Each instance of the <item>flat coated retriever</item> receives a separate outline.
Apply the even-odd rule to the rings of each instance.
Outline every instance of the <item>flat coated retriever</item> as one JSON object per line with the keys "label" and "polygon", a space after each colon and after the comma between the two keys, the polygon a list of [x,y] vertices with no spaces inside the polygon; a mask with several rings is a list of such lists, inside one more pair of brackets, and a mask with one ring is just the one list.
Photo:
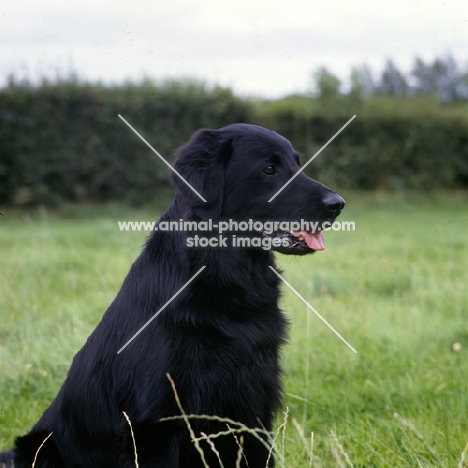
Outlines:
{"label": "flat coated retriever", "polygon": [[[289,141],[273,131],[249,124],[234,124],[217,130],[201,129],[176,152],[175,169],[185,180],[174,174],[170,175],[178,191],[171,205],[158,221],[160,228],[169,222],[194,221],[189,231],[158,229],[151,233],[141,254],[132,266],[117,296],[84,346],[74,358],[66,379],[56,398],[28,434],[17,439],[13,450],[0,458],[8,467],[13,457],[15,468],[42,468],[126,468],[135,466],[134,441],[140,467],[169,468],[204,467],[200,450],[210,467],[236,467],[263,468],[274,465],[265,431],[271,431],[275,412],[280,405],[282,389],[280,379],[279,351],[286,338],[287,321],[278,307],[279,279],[271,267],[275,267],[273,252],[262,245],[255,247],[254,240],[268,241],[280,253],[301,255],[324,249],[322,233],[303,230],[257,229],[258,223],[313,221],[318,223],[333,222],[344,206],[344,200],[331,189],[301,173],[273,199],[269,201],[300,169],[299,157]],[[191,435],[183,419],[169,377],[173,382],[183,411],[188,415],[213,415],[234,420],[248,427],[265,430],[258,438],[246,432],[226,435],[212,439],[217,454],[206,440],[200,440],[198,451],[192,439],[239,427],[220,420],[190,417]],[[222,234],[227,240],[221,241],[219,232],[205,232],[202,222],[209,220],[216,224],[224,220],[230,227]],[[204,265],[205,267],[127,347],[122,348]],[[240,247],[232,244],[239,236],[251,242]],[[249,227],[239,233],[231,220]],[[204,236],[206,247],[193,242]],[[133,436],[123,413],[127,414],[133,429]],[[185,181],[206,199],[202,200]]]}

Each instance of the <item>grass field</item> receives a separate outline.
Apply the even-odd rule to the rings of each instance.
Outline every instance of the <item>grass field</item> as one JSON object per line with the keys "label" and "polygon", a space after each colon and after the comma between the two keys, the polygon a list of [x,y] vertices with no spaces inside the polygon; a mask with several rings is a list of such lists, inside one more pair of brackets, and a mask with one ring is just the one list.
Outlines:
{"label": "grass field", "polygon": [[[329,232],[325,237],[326,251],[303,258],[277,256],[285,278],[359,351],[355,355],[285,286],[281,305],[291,319],[290,342],[283,348],[286,429],[278,432],[279,467],[468,467],[468,195],[463,193],[430,195],[416,194],[389,195],[349,193],[343,219],[355,221],[356,232]],[[74,356],[114,297],[130,265],[139,252],[145,236],[143,232],[119,232],[116,220],[149,220],[157,218],[161,208],[133,211],[128,208],[108,207],[64,207],[58,212],[36,211],[27,213],[3,208],[0,223],[0,447],[9,449],[15,436],[27,431],[54,397]],[[279,414],[278,427],[285,421]]]}

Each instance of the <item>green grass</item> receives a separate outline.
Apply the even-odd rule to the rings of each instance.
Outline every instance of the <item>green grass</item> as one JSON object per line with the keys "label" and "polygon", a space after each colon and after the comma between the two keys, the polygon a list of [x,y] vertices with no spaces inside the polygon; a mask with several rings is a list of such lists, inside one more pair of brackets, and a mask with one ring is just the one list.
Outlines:
{"label": "green grass", "polygon": [[[325,235],[326,251],[303,258],[277,256],[285,278],[359,351],[355,355],[285,286],[281,305],[291,319],[290,341],[283,349],[285,400],[288,416],[283,450],[282,432],[278,438],[279,449],[285,453],[285,467],[445,467],[468,466],[462,454],[468,441],[468,247],[467,194],[345,194],[348,205],[341,219],[356,222],[356,232],[330,232]],[[74,354],[80,348],[115,295],[129,267],[141,248],[145,233],[119,233],[115,219],[153,219],[158,215],[147,209],[136,212],[118,207],[63,207],[58,214],[45,211],[23,212],[1,208],[0,234],[0,447],[9,448],[15,436],[27,432],[56,394]],[[454,351],[453,344],[460,343],[461,351]]]}

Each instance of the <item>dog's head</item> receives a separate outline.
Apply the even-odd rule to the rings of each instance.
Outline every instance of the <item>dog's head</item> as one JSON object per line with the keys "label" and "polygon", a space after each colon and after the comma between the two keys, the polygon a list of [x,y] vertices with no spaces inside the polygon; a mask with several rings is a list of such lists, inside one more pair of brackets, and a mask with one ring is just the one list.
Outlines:
{"label": "dog's head", "polygon": [[[171,176],[192,216],[199,219],[228,220],[256,220],[274,227],[276,222],[277,229],[260,232],[264,236],[282,240],[274,250],[287,254],[304,254],[323,249],[323,237],[321,231],[324,223],[332,223],[344,207],[345,202],[336,192],[304,174],[300,169],[299,156],[289,141],[277,133],[258,126],[246,124],[233,124],[217,130],[205,129],[197,131],[187,143],[176,151],[175,172]],[[308,221],[310,229],[282,229],[278,226],[290,225]],[[205,203],[193,189],[203,196]]]}

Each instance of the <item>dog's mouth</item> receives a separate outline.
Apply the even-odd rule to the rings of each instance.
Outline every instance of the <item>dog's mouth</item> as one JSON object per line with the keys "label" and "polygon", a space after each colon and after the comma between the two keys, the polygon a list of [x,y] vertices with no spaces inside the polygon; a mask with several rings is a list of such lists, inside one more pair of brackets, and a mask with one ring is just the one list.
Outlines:
{"label": "dog's mouth", "polygon": [[272,250],[274,250],[284,254],[295,255],[302,255],[322,250],[324,250],[324,238],[321,231],[318,230],[313,232],[305,231],[279,231],[269,234],[262,232],[262,236],[277,240],[272,245]]}

